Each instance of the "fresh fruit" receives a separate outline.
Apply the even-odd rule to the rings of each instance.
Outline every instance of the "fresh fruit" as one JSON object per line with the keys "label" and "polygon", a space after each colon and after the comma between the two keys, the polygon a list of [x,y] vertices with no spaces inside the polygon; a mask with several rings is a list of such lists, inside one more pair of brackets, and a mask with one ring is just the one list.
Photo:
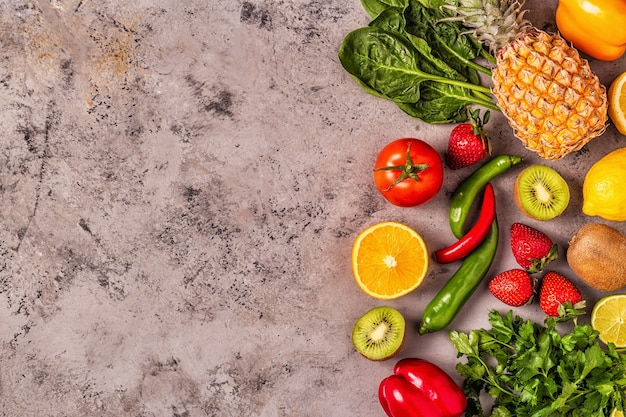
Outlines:
{"label": "fresh fruit", "polygon": [[626,135],[626,72],[622,72],[611,84],[608,91],[608,115],[618,131],[623,135]]}
{"label": "fresh fruit", "polygon": [[582,210],[584,214],[591,216],[598,216],[607,220],[616,221],[622,221],[626,220],[626,146],[610,152],[594,163],[585,176],[583,184],[583,203]]}
{"label": "fresh fruit", "polygon": [[362,290],[371,296],[380,299],[394,299],[407,294],[416,289],[422,282],[428,270],[428,250],[422,237],[413,229],[403,224],[395,222],[383,222],[371,226],[361,232],[354,242],[352,253],[352,268],[357,283]]}
{"label": "fresh fruit", "polygon": [[606,343],[613,343],[619,348],[626,347],[626,294],[615,294],[601,298],[594,306],[592,310],[590,322],[593,328],[598,331],[600,340]]}
{"label": "fresh fruit", "polygon": [[622,0],[559,0],[556,12],[556,21],[559,31],[563,37],[572,43],[575,48],[584,53],[599,60],[612,61],[621,57],[626,49],[626,3]]}
{"label": "fresh fruit", "polygon": [[478,109],[472,111],[468,111],[468,123],[462,123],[453,128],[450,134],[446,157],[446,162],[449,167],[454,170],[473,165],[488,156],[491,152],[490,141],[486,130],[484,126],[489,120],[490,112],[486,111],[482,120],[480,117],[480,110]]}
{"label": "fresh fruit", "polygon": [[534,291],[533,282],[530,274],[526,271],[522,269],[512,269],[500,273],[493,278],[489,284],[489,289],[492,295],[504,303],[511,306],[521,306],[529,303],[533,296]]}
{"label": "fresh fruit", "polygon": [[616,408],[614,409],[613,409],[610,415],[610,417],[624,417],[624,412]]}
{"label": "fresh fruit", "polygon": [[522,213],[531,218],[543,221],[550,220],[562,214],[569,204],[570,196],[569,187],[567,183],[559,173],[552,168],[541,164],[535,164],[524,169],[516,178],[514,185],[514,196],[515,202]]}
{"label": "fresh fruit", "polygon": [[626,286],[626,235],[613,227],[599,223],[590,223],[582,226],[570,239],[566,255],[567,261],[573,272],[588,285],[597,290],[607,292],[614,291]]}
{"label": "fresh fruit", "polygon": [[542,232],[529,226],[519,223],[512,223],[510,233],[510,242],[513,255],[519,265],[530,273],[536,273],[541,271],[545,266],[558,257],[558,245],[554,243],[549,236]]}
{"label": "fresh fruit", "polygon": [[376,187],[386,200],[395,205],[403,207],[412,207],[424,204],[433,199],[439,191],[443,182],[443,164],[438,152],[429,144],[419,139],[411,138],[402,138],[387,144],[379,153],[375,162],[374,177]]}
{"label": "fresh fruit", "polygon": [[352,337],[352,341],[355,348],[359,353],[368,359],[375,361],[385,360],[397,355],[403,346],[406,332],[406,323],[402,314],[394,308],[389,306],[379,306],[370,310],[357,320],[353,328]]}
{"label": "fresh fruit", "polygon": [[607,96],[605,88],[591,69],[587,61],[557,33],[550,34],[536,28],[525,18],[522,9],[524,1],[500,0],[460,0],[458,6],[447,6],[459,14],[450,19],[462,20],[465,25],[472,27],[476,37],[494,52],[497,62],[492,72],[493,92],[503,113],[517,136],[526,148],[537,153],[540,157],[551,160],[558,159],[581,148],[591,140],[604,132],[607,119]]}
{"label": "fresh fruit", "polygon": [[551,270],[544,275],[539,297],[540,307],[547,316],[559,316],[559,306],[566,302],[570,302],[574,306],[583,300],[582,295],[574,283],[560,273]]}

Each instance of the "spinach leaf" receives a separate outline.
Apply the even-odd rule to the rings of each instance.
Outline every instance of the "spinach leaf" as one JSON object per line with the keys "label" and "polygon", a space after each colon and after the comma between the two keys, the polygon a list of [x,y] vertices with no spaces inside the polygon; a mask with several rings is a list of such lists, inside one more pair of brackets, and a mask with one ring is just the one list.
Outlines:
{"label": "spinach leaf", "polygon": [[[489,88],[462,81],[456,72],[431,54],[428,45],[418,38],[409,39],[397,33],[376,27],[364,27],[353,31],[346,36],[339,52],[339,58],[344,69],[368,88],[389,99],[401,103],[417,103],[421,97],[421,84],[426,81],[444,85],[439,87],[439,91],[443,91],[444,86],[453,87],[462,92],[456,96],[463,97],[463,102],[477,102],[498,109],[486,100],[472,97],[472,91],[485,95],[491,93]],[[449,94],[446,98],[453,99],[455,95]]]}
{"label": "spinach leaf", "polygon": [[474,83],[480,82],[476,72],[478,71],[490,76],[490,70],[473,62],[483,51],[482,45],[462,26],[456,22],[441,20],[449,16],[437,6],[429,8],[425,6],[418,0],[410,0],[409,6],[406,10],[406,21],[405,30],[409,33],[422,37],[431,45],[437,57],[446,61],[450,65]]}
{"label": "spinach leaf", "polygon": [[441,6],[448,4],[456,4],[456,0],[361,0],[362,7],[374,18],[367,27],[354,30],[345,37],[339,50],[339,60],[344,68],[366,92],[379,97],[394,101],[402,111],[413,117],[428,123],[452,123],[467,120],[467,106],[477,105],[496,110],[500,109],[493,103],[490,89],[481,85],[479,72],[489,75],[490,70],[472,61],[481,55],[482,47],[471,36],[464,33],[464,27],[458,22],[440,20],[448,16]]}
{"label": "spinach leaf", "polygon": [[372,20],[368,26],[375,27],[388,30],[402,34],[405,34],[406,20],[404,14],[404,8],[394,7],[389,7],[383,11],[373,20]]}
{"label": "spinach leaf", "polygon": [[[397,103],[398,107],[407,114],[417,119],[433,124],[438,124],[457,123],[467,120],[466,107],[469,105],[476,104],[477,99],[465,89],[450,85],[441,83],[424,82],[420,89],[421,96],[420,100],[414,103]],[[491,103],[485,103],[488,107]]]}
{"label": "spinach leaf", "polygon": [[361,0],[361,4],[364,10],[373,18],[377,17],[383,11],[390,7],[396,7],[405,8],[408,4],[408,0]]}

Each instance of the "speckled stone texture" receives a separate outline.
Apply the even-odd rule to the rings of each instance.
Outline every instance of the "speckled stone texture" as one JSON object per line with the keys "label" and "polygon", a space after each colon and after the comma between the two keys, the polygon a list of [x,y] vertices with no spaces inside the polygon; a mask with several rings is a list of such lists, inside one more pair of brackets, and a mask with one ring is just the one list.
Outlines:
{"label": "speckled stone texture", "polygon": [[[386,304],[368,297],[355,285],[350,268],[351,244],[360,230],[380,220],[402,221],[419,231],[433,250],[454,241],[446,222],[449,195],[470,170],[448,171],[441,193],[428,205],[412,209],[395,208],[384,201],[375,189],[370,175],[375,154],[389,141],[402,136],[421,136],[443,153],[451,126],[429,126],[409,118],[392,104],[364,93],[339,65],[336,53],[344,35],[370,21],[357,0],[302,0],[286,1],[190,0],[124,1],[50,0],[32,1],[3,0],[0,10],[0,415],[69,417],[240,416],[384,416],[376,397],[378,382],[392,370],[393,362],[370,363],[352,349],[350,334],[354,321],[372,306]],[[457,266],[432,264],[425,282],[414,294],[389,303],[404,312],[410,328],[403,356],[419,356],[434,361],[453,375],[456,358],[444,332],[419,337],[414,330],[423,308]],[[598,156],[625,143],[611,126],[605,135],[563,160],[551,164],[572,184],[572,202],[563,218],[544,224],[526,222],[550,233],[564,247],[575,229],[590,219],[580,215],[582,176]],[[482,286],[453,325],[460,330],[485,325],[487,308],[502,308]],[[538,160],[523,149],[499,114],[490,121],[495,153],[517,153],[530,163]],[[511,200],[513,173],[495,181],[504,244],[509,223],[523,220]],[[530,1],[531,17],[538,27],[554,29],[552,4]],[[607,84],[625,68],[622,60],[611,63],[591,62]],[[509,248],[502,244],[493,271],[514,265]],[[539,314],[537,305],[523,309],[528,315]],[[585,296],[591,301],[599,295],[584,287]],[[568,271],[563,257],[553,268]]]}

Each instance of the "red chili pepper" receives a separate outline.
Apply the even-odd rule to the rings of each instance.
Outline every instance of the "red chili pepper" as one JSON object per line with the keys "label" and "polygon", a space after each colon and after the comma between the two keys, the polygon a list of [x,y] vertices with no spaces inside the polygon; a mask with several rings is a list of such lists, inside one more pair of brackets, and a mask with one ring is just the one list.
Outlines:
{"label": "red chili pepper", "polygon": [[388,417],[460,417],[466,409],[467,400],[463,392],[447,373],[433,363],[421,359],[407,358],[399,361],[394,368],[394,374],[383,379],[379,387],[379,400]]}
{"label": "red chili pepper", "polygon": [[435,252],[435,257],[438,263],[449,263],[463,258],[471,253],[486,237],[490,229],[496,213],[495,200],[495,195],[493,187],[489,182],[485,187],[482,205],[479,217],[473,227],[462,237],[458,241],[451,245]]}

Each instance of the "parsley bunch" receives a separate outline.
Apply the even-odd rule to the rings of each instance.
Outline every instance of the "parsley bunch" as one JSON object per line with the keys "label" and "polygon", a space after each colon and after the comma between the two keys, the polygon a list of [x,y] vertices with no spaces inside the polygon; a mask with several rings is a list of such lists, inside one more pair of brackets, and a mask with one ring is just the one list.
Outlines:
{"label": "parsley bunch", "polygon": [[[468,398],[467,416],[485,417],[480,393],[488,393],[493,400],[491,417],[510,417],[514,416],[543,417],[571,416],[582,417],[608,417],[614,408],[622,410],[625,405],[626,369],[626,356],[611,343],[606,347],[601,346],[597,332],[589,325],[577,324],[577,316],[585,313],[569,305],[563,306],[560,317],[547,317],[543,325],[514,315],[510,310],[505,316],[494,310],[489,312],[490,330],[480,329],[466,333],[451,331],[449,337],[458,352],[458,357],[467,357],[466,363],[458,363],[456,369],[464,379],[463,389]],[[571,321],[573,325],[571,332],[561,335],[557,330],[557,322]]]}

